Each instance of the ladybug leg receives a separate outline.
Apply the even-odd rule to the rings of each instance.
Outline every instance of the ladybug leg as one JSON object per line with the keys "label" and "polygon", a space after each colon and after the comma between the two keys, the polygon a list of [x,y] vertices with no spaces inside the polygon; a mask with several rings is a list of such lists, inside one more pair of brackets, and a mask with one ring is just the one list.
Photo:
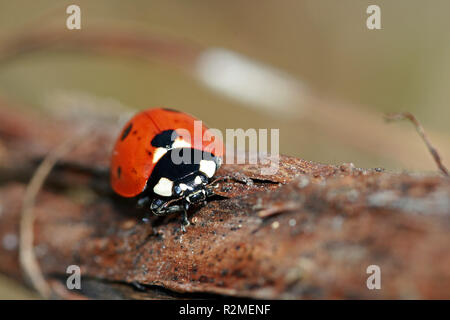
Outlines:
{"label": "ladybug leg", "polygon": [[147,224],[150,223],[150,214],[149,212],[145,212],[145,215],[142,219],[143,222]]}
{"label": "ladybug leg", "polygon": [[146,196],[141,198],[137,200],[137,206],[138,208],[142,208],[146,206],[150,201],[150,197]]}
{"label": "ladybug leg", "polygon": [[187,212],[189,208],[189,204],[190,203],[186,202],[183,209],[182,218],[181,228],[183,232],[186,232],[186,227],[190,225],[190,223],[188,219]]}
{"label": "ladybug leg", "polygon": [[[138,199],[136,207],[138,208],[142,208],[146,206],[149,203],[150,199],[147,195],[146,197],[145,197]],[[149,212],[145,212],[145,216],[142,219],[143,222],[145,223],[149,223],[150,221],[150,214]]]}
{"label": "ladybug leg", "polygon": [[159,216],[163,216],[168,215],[173,213],[182,212],[182,217],[181,228],[183,232],[186,232],[186,227],[190,225],[188,218],[187,212],[190,205],[187,201],[182,204],[173,204],[172,200],[164,202],[163,200],[159,199],[154,199],[151,204],[150,208],[153,214]]}
{"label": "ladybug leg", "polygon": [[[210,197],[214,195],[215,195],[213,188],[215,187],[211,187],[207,186],[205,189],[205,192],[206,198]],[[207,200],[205,200],[204,203],[205,206],[206,204]]]}
{"label": "ladybug leg", "polygon": [[172,206],[162,207],[161,207],[155,210],[152,209],[153,214],[158,216],[162,216],[169,215],[173,213],[181,212],[184,210],[182,206],[180,205],[170,205]]}

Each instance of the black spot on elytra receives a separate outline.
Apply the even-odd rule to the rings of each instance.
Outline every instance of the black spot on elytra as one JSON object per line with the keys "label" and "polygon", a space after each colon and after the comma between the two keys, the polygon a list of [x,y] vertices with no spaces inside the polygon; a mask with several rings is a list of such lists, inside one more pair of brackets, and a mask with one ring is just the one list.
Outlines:
{"label": "black spot on elytra", "polygon": [[121,137],[121,141],[125,140],[125,139],[129,134],[133,126],[133,125],[131,122],[124,130],[122,135]]}
{"label": "black spot on elytra", "polygon": [[165,130],[154,137],[151,142],[151,145],[157,148],[160,147],[166,148],[170,148],[173,142],[178,135],[175,130]]}
{"label": "black spot on elytra", "polygon": [[121,166],[117,167],[117,175],[120,180],[121,174],[121,167],[119,167]]}
{"label": "black spot on elytra", "polygon": [[151,157],[153,155],[151,151],[147,150],[147,154]]}

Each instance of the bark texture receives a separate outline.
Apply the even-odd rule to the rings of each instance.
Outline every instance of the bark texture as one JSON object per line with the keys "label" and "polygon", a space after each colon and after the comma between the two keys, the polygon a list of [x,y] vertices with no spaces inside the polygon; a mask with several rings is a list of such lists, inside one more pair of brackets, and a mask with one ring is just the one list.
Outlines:
{"label": "bark texture", "polygon": [[[141,222],[145,210],[135,209],[135,199],[123,199],[114,195],[109,186],[107,169],[113,141],[120,127],[107,121],[87,124],[80,119],[64,120],[15,111],[0,101],[0,272],[20,280],[24,280],[18,260],[19,221],[25,189],[38,164],[48,152],[70,137],[83,125],[94,127],[91,135],[61,159],[49,176],[35,203],[34,250],[44,274],[55,292],[64,298],[166,298],[243,297],[271,299],[338,298],[450,298],[450,179],[436,174],[397,173],[376,169],[359,169],[348,163],[340,166],[320,164],[281,155],[279,172],[275,175],[261,175],[261,165],[224,165],[217,175],[231,175],[243,182],[229,181],[220,183],[217,194],[206,206],[195,208],[189,214],[192,224],[184,234],[180,229],[180,217],[151,218],[149,225]],[[82,269],[82,291],[67,293],[62,287],[67,279],[66,267],[75,264]],[[381,290],[368,290],[366,268],[374,264],[381,268]]]}

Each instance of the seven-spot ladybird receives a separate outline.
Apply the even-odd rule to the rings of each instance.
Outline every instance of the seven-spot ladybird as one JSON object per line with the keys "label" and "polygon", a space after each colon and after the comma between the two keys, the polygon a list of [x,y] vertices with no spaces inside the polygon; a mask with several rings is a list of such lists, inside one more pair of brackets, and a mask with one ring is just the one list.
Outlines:
{"label": "seven-spot ladybird", "polygon": [[214,136],[206,126],[194,123],[199,120],[185,113],[170,109],[155,108],[146,110],[137,114],[125,125],[116,142],[113,152],[110,169],[110,181],[115,192],[124,197],[133,197],[138,196],[140,205],[150,204],[150,210],[156,215],[164,215],[177,212],[183,212],[183,221],[182,228],[189,223],[187,216],[187,211],[190,205],[203,202],[213,193],[210,183],[212,178],[221,164],[223,152],[223,142]]}

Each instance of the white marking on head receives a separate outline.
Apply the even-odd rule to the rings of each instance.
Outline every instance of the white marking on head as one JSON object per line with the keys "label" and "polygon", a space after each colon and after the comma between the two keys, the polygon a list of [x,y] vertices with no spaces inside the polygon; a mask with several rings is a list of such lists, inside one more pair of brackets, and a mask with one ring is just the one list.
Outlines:
{"label": "white marking on head", "polygon": [[172,196],[173,181],[163,177],[159,181],[154,187],[153,189],[154,193],[155,193],[162,196]]}
{"label": "white marking on head", "polygon": [[194,183],[198,185],[202,184],[202,180],[200,176],[196,176],[195,181],[194,179]]}
{"label": "white marking on head", "polygon": [[172,148],[190,148],[191,146],[191,144],[183,139],[181,136],[180,136],[175,139],[175,140],[172,144]]}
{"label": "white marking on head", "polygon": [[209,178],[210,178],[215,174],[216,168],[216,164],[214,161],[208,160],[201,160],[200,162],[200,166],[199,171],[203,172]]}
{"label": "white marking on head", "polygon": [[185,191],[190,188],[185,184],[181,183],[180,182],[179,187],[180,187],[182,191]]}
{"label": "white marking on head", "polygon": [[153,159],[152,162],[155,163],[157,163],[162,156],[168,151],[166,148],[160,147],[154,151]]}

